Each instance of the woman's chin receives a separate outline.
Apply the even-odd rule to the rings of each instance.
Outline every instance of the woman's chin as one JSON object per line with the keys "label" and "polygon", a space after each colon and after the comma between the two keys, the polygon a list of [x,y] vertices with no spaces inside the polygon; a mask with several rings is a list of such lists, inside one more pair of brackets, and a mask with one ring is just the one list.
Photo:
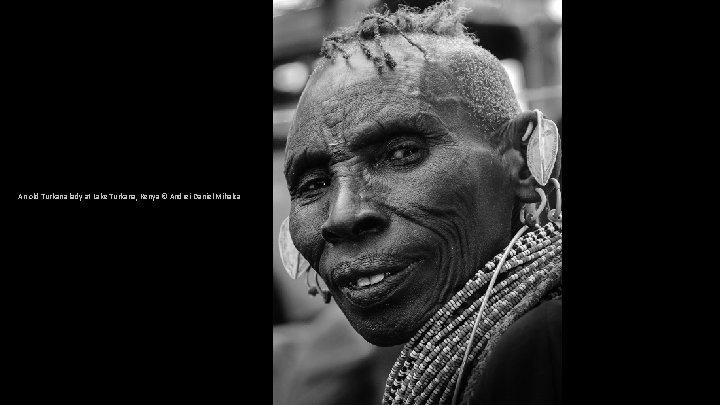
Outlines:
{"label": "woman's chin", "polygon": [[426,312],[416,313],[413,311],[407,311],[408,307],[392,311],[385,310],[380,313],[368,314],[350,314],[346,313],[346,316],[352,326],[365,340],[374,345],[384,347],[394,346],[408,342],[417,332],[427,320],[424,316],[419,315]]}
{"label": "woman's chin", "polygon": [[375,346],[386,347],[394,346],[406,343],[411,339],[414,334],[413,331],[383,330],[372,330],[374,329],[360,330],[356,329],[361,336],[367,341]]}

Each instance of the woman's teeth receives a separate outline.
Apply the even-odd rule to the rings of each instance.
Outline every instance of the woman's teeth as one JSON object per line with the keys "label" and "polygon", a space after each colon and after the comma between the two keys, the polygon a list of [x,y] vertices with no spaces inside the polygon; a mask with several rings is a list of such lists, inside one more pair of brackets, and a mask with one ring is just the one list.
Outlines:
{"label": "woman's teeth", "polygon": [[358,287],[364,287],[370,285],[372,285],[378,283],[384,279],[390,273],[386,273],[384,274],[378,274],[368,277],[362,277],[358,279],[356,283]]}

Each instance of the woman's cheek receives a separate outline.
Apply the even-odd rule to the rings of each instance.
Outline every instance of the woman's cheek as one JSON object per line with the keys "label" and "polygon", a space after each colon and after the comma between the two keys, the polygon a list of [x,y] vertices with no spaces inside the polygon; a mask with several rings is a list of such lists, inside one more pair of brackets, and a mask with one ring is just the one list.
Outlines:
{"label": "woman's cheek", "polygon": [[324,243],[322,238],[321,229],[322,225],[325,221],[325,217],[323,217],[324,208],[320,200],[315,203],[303,206],[294,204],[291,210],[290,221],[290,230],[294,245],[307,260],[316,268],[321,256]]}

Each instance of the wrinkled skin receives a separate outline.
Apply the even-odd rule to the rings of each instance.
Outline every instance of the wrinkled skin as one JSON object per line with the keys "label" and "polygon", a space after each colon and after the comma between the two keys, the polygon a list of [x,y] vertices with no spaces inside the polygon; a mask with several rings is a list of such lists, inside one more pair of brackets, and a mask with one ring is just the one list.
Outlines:
{"label": "wrinkled skin", "polygon": [[[388,42],[386,47],[398,61],[398,66],[379,75],[372,63],[356,51],[347,65],[342,58],[325,66],[313,75],[302,97],[288,139],[286,154],[286,175],[292,199],[290,226],[293,243],[318,272],[352,325],[365,339],[376,345],[387,346],[405,342],[487,261],[504,248],[511,238],[512,207],[521,198],[528,199],[529,182],[518,174],[524,172],[521,154],[512,148],[500,151],[489,144],[468,110],[468,103],[457,90],[457,84],[443,62],[427,63],[417,50],[397,40]],[[375,291],[352,295],[352,282],[365,272],[386,272],[385,286]],[[457,50],[448,49],[448,62]]]}

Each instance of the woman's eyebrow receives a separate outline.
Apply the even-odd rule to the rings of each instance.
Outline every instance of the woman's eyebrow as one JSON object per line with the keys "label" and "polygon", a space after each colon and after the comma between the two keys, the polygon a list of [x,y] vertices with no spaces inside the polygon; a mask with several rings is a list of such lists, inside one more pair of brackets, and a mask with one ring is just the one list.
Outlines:
{"label": "woman's eyebrow", "polygon": [[285,168],[285,176],[287,184],[291,188],[308,169],[327,166],[331,158],[329,151],[307,147],[304,147],[302,151],[288,155],[288,156]]}
{"label": "woman's eyebrow", "polygon": [[378,118],[355,129],[347,144],[349,149],[353,151],[384,142],[404,132],[417,135],[435,135],[447,133],[446,127],[438,117],[432,114],[424,112],[417,112],[410,114],[395,114],[391,116]]}

